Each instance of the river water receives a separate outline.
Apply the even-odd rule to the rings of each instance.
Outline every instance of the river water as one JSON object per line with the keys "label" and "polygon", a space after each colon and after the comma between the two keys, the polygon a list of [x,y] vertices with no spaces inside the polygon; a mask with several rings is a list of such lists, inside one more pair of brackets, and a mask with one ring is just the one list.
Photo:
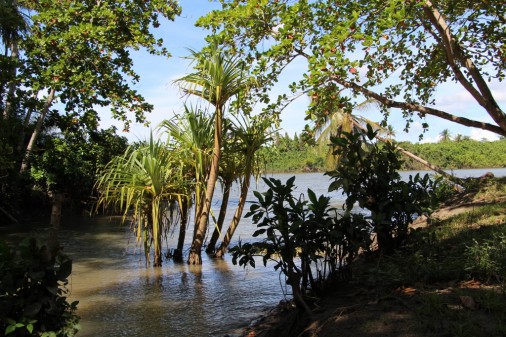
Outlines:
{"label": "river water", "polygon": [[[165,261],[162,268],[145,267],[141,249],[137,247],[127,226],[121,225],[119,217],[97,217],[64,220],[60,233],[60,240],[65,252],[73,258],[73,271],[69,284],[71,292],[70,301],[79,300],[78,313],[81,317],[82,329],[77,336],[178,336],[220,336],[237,334],[242,328],[284,299],[279,273],[270,266],[264,267],[258,260],[256,269],[235,266],[228,255],[222,260],[209,259],[203,252],[203,266],[191,266]],[[296,174],[297,193],[306,193],[307,188],[311,188],[317,195],[324,194],[331,196],[333,205],[341,205],[344,200],[340,193],[327,193],[329,178],[319,173]],[[235,239],[250,240],[254,227],[248,219],[243,219],[235,235]],[[506,176],[506,169],[488,170],[463,170],[454,172],[460,177],[479,176],[491,170],[496,176]],[[232,192],[226,227],[237,204],[239,191],[236,187]],[[264,183],[252,184],[251,190],[265,191]],[[285,181],[294,174],[276,174],[271,176]],[[169,247],[175,247],[177,238],[175,234],[169,241]],[[214,204],[216,215],[220,201],[217,197]],[[256,200],[251,191],[248,201]],[[401,176],[406,177],[413,172],[403,172]],[[186,238],[193,236],[190,230]]]}

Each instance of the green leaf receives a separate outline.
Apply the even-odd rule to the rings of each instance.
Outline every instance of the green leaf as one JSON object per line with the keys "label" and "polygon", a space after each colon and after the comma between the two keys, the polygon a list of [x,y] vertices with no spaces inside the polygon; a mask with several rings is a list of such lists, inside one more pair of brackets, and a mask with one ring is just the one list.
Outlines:
{"label": "green leaf", "polygon": [[5,331],[5,335],[9,335],[10,334],[16,330],[16,326],[14,325],[11,325],[7,326],[7,327]]}

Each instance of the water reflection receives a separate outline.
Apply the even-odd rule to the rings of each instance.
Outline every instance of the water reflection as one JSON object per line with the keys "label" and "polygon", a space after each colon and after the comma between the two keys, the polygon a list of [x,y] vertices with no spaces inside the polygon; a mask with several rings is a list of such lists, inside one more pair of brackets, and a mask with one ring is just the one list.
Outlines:
{"label": "water reflection", "polygon": [[222,260],[208,260],[204,255],[204,264],[200,266],[190,266],[169,261],[161,268],[145,268],[142,254],[134,250],[132,246],[127,244],[130,235],[128,229],[119,225],[117,219],[93,218],[86,221],[72,222],[63,227],[60,239],[65,250],[74,260],[73,272],[70,280],[71,300],[79,300],[79,314],[82,318],[82,330],[78,336],[220,336],[246,325],[264,311],[275,305],[283,298],[279,286],[277,274],[270,268],[261,267],[260,261],[258,269],[245,269],[233,265],[229,258]]}

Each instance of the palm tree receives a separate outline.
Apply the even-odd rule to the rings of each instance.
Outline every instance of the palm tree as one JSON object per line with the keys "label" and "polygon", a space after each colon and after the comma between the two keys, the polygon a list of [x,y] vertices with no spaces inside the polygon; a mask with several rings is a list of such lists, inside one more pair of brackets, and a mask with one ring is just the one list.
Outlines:
{"label": "palm tree", "polygon": [[448,129],[444,129],[439,135],[440,137],[440,141],[443,142],[450,141],[452,137],[450,131]]}
{"label": "palm tree", "polygon": [[222,199],[217,221],[212,235],[209,241],[206,249],[206,253],[211,255],[215,253],[216,245],[221,233],[227,210],[232,184],[239,179],[243,170],[244,163],[241,159],[241,155],[237,150],[237,145],[231,131],[229,125],[225,127],[225,138],[223,146],[223,154],[220,163],[219,179],[222,186]]}
{"label": "palm tree", "polygon": [[456,143],[457,142],[462,142],[464,140],[464,136],[461,134],[457,134],[454,139]]}
{"label": "palm tree", "polygon": [[[327,168],[332,169],[335,167],[339,158],[334,155],[334,147],[328,147],[331,137],[342,132],[346,132],[350,133],[357,132],[361,132],[361,125],[368,124],[372,125],[375,128],[380,128],[379,124],[359,115],[355,115],[341,110],[336,110],[327,117],[326,123],[322,124],[316,131],[317,138],[317,142],[321,148],[325,148],[327,150],[326,163]],[[368,109],[372,106],[376,106],[379,104],[376,100],[368,99],[357,106],[357,110],[364,110]]]}
{"label": "palm tree", "polygon": [[223,121],[226,103],[233,97],[238,95],[245,91],[248,81],[240,59],[230,57],[218,47],[217,43],[212,43],[206,51],[198,52],[190,50],[191,54],[190,58],[195,62],[195,72],[187,75],[176,81],[186,94],[194,95],[206,100],[215,107],[214,120],[213,154],[208,174],[203,207],[200,215],[196,222],[196,229],[188,260],[188,264],[202,264],[201,251],[207,227],[213,194],[218,177],[221,154],[223,131]]}
{"label": "palm tree", "polygon": [[[204,196],[205,188],[204,190],[205,175],[209,168],[212,154],[212,136],[214,132],[214,120],[205,114],[203,110],[192,106],[184,105],[184,114],[177,114],[172,119],[161,122],[158,129],[168,134],[168,138],[167,143],[169,147],[182,154],[185,165],[185,169],[186,175],[190,177],[193,182],[193,188],[192,193],[195,207],[195,219],[201,210],[202,200]],[[187,222],[189,214],[189,209],[193,205],[184,198],[181,206],[182,214],[182,219],[177,248],[173,258],[176,260],[182,260],[182,254],[186,231]]]}
{"label": "palm tree", "polygon": [[[331,114],[326,124],[323,124],[317,132],[319,136],[317,140],[321,147],[323,143],[327,146],[331,136],[338,134],[343,131],[349,133],[358,132],[367,133],[367,130],[363,124],[369,124],[376,129],[380,128],[379,123],[373,122],[363,117],[346,112],[342,110],[337,110]],[[409,157],[441,175],[445,177],[449,180],[458,184],[463,183],[460,179],[451,174],[446,172],[441,168],[417,156],[411,152],[406,150],[401,147],[397,146],[397,149],[403,154]],[[385,132],[389,138],[388,139],[384,138],[377,134],[375,138],[382,142],[391,142],[392,140],[390,136],[393,131],[393,127],[388,127]],[[328,149],[327,164],[335,165],[335,162],[340,159],[333,155],[333,148]],[[358,109],[365,109],[372,105],[377,105],[380,103],[372,99],[370,99],[358,105]]]}
{"label": "palm tree", "polygon": [[99,192],[98,206],[113,207],[123,212],[123,222],[131,210],[133,211],[132,219],[134,231],[138,240],[143,242],[146,260],[149,264],[149,256],[152,245],[154,250],[153,265],[158,268],[162,263],[162,238],[169,230],[172,225],[171,218],[167,216],[175,203],[183,204],[182,200],[189,197],[182,192],[186,190],[188,182],[184,176],[182,161],[173,151],[169,151],[163,142],[153,140],[152,134],[149,142],[136,148],[132,146],[127,149],[124,155],[113,159],[106,167],[97,180],[96,187]]}
{"label": "palm tree", "polygon": [[258,175],[259,171],[257,163],[257,151],[266,143],[270,140],[270,134],[268,130],[271,126],[270,120],[257,116],[250,119],[244,118],[242,122],[235,123],[234,133],[237,140],[236,142],[239,146],[243,157],[244,167],[242,175],[241,188],[239,202],[229,227],[220,246],[216,252],[216,257],[222,257],[226,252],[235,231],[241,218],[250,184],[250,179],[253,174]]}

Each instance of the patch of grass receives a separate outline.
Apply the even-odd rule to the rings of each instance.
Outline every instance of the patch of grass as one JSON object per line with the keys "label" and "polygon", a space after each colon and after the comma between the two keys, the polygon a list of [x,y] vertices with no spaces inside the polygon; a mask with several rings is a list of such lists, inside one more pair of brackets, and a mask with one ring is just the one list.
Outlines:
{"label": "patch of grass", "polygon": [[[425,336],[506,336],[506,179],[488,179],[481,185],[476,185],[472,196],[467,195],[465,203],[469,211],[442,219],[436,219],[427,227],[413,230],[404,246],[392,256],[380,256],[375,259],[365,259],[359,262],[354,270],[357,277],[369,287],[373,286],[378,294],[386,294],[394,292],[397,296],[404,296],[402,301],[408,301],[411,311],[415,313],[421,334]],[[408,298],[403,294],[402,289],[414,290],[415,294]],[[465,298],[472,299],[472,308],[463,302]]]}
{"label": "patch of grass", "polygon": [[430,227],[417,230],[411,233],[410,237],[405,246],[392,256],[382,257],[375,265],[369,266],[369,270],[375,278],[381,278],[383,284],[389,287],[423,282],[428,283],[443,282],[463,280],[474,278],[485,282],[502,280],[506,274],[506,202],[479,207],[471,212],[458,215],[438,222]]}

